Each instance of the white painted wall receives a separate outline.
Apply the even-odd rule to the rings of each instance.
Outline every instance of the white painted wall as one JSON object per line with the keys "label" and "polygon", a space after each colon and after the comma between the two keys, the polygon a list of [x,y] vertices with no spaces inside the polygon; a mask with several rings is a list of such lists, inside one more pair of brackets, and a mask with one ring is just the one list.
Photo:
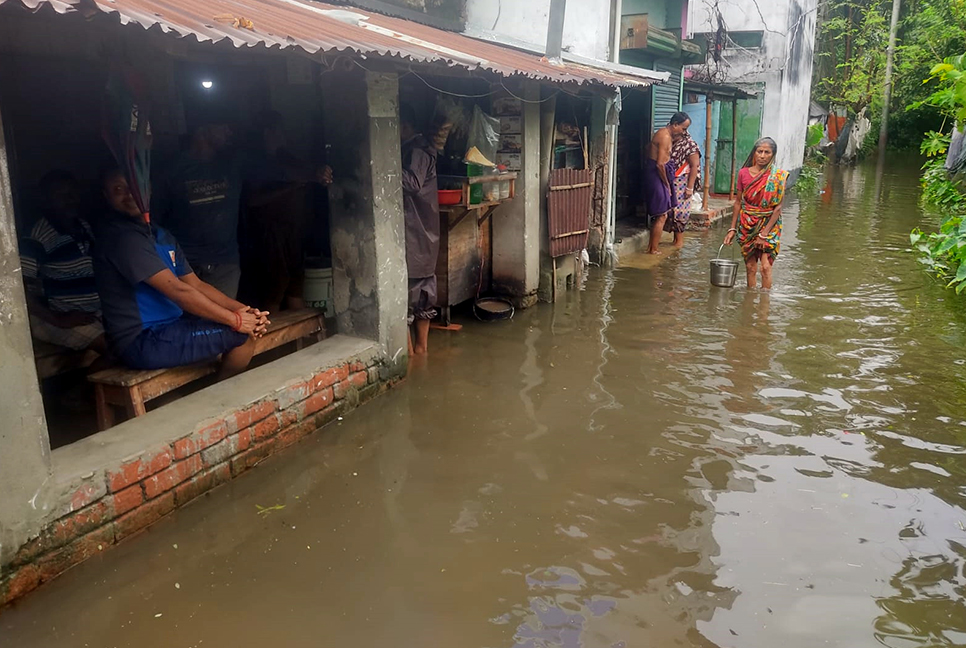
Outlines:
{"label": "white painted wall", "polygon": [[[466,25],[469,32],[494,33],[505,38],[532,46],[542,51],[546,44],[550,4],[550,0],[466,0]],[[613,3],[609,0],[567,0],[563,40],[563,51],[586,58],[607,62],[613,36],[611,32],[611,10]]]}
{"label": "white painted wall", "polygon": [[800,168],[803,161],[810,100],[815,36],[817,0],[731,0],[727,2],[691,2],[689,23],[692,33],[713,33],[717,28],[716,6],[728,31],[764,31],[761,50],[727,49],[718,69],[722,72],[721,82],[752,88],[759,84],[764,84],[762,135],[774,138],[779,146],[778,164],[790,171]]}

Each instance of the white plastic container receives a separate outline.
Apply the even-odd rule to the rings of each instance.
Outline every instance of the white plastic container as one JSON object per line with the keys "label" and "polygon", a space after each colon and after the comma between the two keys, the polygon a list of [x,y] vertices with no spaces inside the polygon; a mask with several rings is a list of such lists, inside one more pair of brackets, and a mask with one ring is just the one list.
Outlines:
{"label": "white plastic container", "polygon": [[303,296],[309,307],[316,308],[324,310],[324,316],[328,318],[335,316],[333,285],[333,272],[331,268],[306,268],[304,282]]}

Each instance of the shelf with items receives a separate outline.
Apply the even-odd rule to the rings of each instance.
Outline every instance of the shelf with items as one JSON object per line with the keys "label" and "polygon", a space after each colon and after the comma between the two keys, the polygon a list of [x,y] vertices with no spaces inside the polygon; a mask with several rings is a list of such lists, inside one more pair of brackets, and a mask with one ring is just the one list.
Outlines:
{"label": "shelf with items", "polygon": [[[440,211],[448,213],[450,217],[449,228],[454,227],[473,211],[480,211],[478,218],[479,223],[485,221],[494,208],[515,197],[515,182],[518,174],[511,172],[509,173],[481,175],[468,177],[444,176],[439,177],[440,187],[445,186],[451,191],[457,188],[462,192],[460,202],[455,204],[440,204]],[[491,186],[490,195],[486,193],[488,185]],[[499,185],[493,190],[492,185]]]}

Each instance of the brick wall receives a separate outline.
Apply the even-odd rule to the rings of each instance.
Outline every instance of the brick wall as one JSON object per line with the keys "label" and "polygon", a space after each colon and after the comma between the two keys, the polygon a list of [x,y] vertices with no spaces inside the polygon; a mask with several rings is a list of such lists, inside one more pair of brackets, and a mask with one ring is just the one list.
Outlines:
{"label": "brick wall", "polygon": [[71,512],[49,523],[37,536],[22,546],[9,563],[0,567],[0,606],[5,605],[92,556],[148,527],[176,508],[253,467],[268,456],[299,441],[390,386],[389,373],[382,365],[354,361],[287,384],[261,400],[218,420],[201,421],[193,431],[169,444],[152,448],[131,459],[93,475],[62,504]]}

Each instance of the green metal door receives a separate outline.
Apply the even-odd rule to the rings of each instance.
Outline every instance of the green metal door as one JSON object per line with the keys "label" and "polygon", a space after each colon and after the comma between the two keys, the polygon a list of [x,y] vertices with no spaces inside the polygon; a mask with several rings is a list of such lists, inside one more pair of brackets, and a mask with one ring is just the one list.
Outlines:
{"label": "green metal door", "polygon": [[[713,185],[714,193],[729,194],[731,190],[733,103],[726,100],[721,102],[720,110],[719,133],[716,145],[716,154]],[[758,97],[737,101],[737,127],[738,131],[737,144],[737,162],[735,172],[740,168],[754,144],[760,136],[762,112],[762,96],[760,92]]]}

